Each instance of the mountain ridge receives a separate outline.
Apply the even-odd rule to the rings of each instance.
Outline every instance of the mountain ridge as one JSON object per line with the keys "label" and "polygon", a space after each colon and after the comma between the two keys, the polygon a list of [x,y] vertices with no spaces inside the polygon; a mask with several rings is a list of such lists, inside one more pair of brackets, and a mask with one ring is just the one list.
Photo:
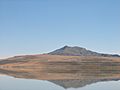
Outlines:
{"label": "mountain ridge", "polygon": [[116,54],[107,54],[95,52],[82,47],[75,46],[73,47],[69,46],[65,46],[61,48],[56,50],[49,53],[47,54],[54,55],[62,55],[75,56],[98,56],[111,57],[120,57],[120,55]]}

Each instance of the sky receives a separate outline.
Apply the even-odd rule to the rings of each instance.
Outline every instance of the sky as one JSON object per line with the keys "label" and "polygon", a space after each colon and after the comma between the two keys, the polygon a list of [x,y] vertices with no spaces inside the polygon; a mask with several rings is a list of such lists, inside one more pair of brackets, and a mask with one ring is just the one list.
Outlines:
{"label": "sky", "polygon": [[0,58],[1,58],[18,55],[31,54],[35,54],[46,53],[62,47],[66,45],[71,46],[78,46],[86,48],[95,51],[103,53],[116,53],[120,54],[120,0],[0,0]]}

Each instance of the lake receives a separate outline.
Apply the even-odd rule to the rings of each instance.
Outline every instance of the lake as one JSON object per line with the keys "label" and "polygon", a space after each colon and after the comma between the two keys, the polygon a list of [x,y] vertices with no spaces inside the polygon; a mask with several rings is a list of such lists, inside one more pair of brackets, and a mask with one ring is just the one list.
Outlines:
{"label": "lake", "polygon": [[120,90],[120,64],[119,60],[115,59],[114,60],[104,58],[106,59],[92,59],[86,60],[88,59],[80,60],[65,60],[67,59],[61,60],[50,60],[52,61],[31,60],[26,61],[26,59],[21,61],[22,60],[17,60],[13,61],[9,60],[3,63],[1,63],[0,68],[0,90],[102,90],[100,89],[107,90]]}
{"label": "lake", "polygon": [[[66,82],[66,83],[67,84],[63,83],[61,85],[59,85],[55,83],[51,82],[53,81],[42,80],[38,80],[26,79],[22,79],[11,77],[12,76],[1,75],[0,78],[0,90],[99,90],[103,89],[104,90],[119,90],[120,88],[120,81],[113,81],[99,82],[91,84],[85,85],[87,86],[79,87],[72,87],[72,86],[76,86],[76,84],[79,85],[78,81],[77,80],[75,84],[75,80],[74,82],[70,88],[69,85],[67,85],[68,84],[69,84],[71,83],[67,83],[70,81]],[[64,82],[64,80],[62,81],[63,82]],[[67,86],[65,87],[63,86],[65,86]]]}

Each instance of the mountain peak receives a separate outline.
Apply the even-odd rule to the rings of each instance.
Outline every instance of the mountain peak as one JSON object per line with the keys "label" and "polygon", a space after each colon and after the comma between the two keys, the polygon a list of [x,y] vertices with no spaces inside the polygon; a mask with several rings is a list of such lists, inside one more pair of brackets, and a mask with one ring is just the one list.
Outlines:
{"label": "mountain peak", "polygon": [[77,48],[75,49],[86,49],[82,47],[74,46],[73,47],[71,46],[66,45],[60,49],[65,49],[69,48],[73,49]]}
{"label": "mountain peak", "polygon": [[70,46],[65,45],[65,46],[60,49],[63,49],[70,48]]}
{"label": "mountain peak", "polygon": [[47,54],[58,55],[67,55],[80,56],[92,55],[93,53],[95,56],[96,52],[93,52],[84,48],[76,46],[73,47],[69,46],[68,47],[67,45],[63,47],[52,52],[51,52]]}
{"label": "mountain peak", "polygon": [[86,50],[88,49],[82,47],[74,46],[73,47],[65,45],[65,46],[52,52],[51,52],[47,54],[56,55],[67,55],[71,56],[69,55],[74,56],[100,56],[109,57],[107,56],[116,57],[120,57],[119,55],[118,55],[104,54],[95,52],[90,50]]}

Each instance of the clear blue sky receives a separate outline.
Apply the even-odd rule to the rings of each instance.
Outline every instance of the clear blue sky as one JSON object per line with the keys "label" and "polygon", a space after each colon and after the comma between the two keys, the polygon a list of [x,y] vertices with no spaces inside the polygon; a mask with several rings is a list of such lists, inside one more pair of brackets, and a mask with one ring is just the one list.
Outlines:
{"label": "clear blue sky", "polygon": [[32,54],[45,53],[61,47],[65,45],[76,46],[84,47],[91,50],[100,52],[109,53],[119,53],[120,55],[120,0],[0,0],[0,57],[4,57],[9,56],[23,54]]}

